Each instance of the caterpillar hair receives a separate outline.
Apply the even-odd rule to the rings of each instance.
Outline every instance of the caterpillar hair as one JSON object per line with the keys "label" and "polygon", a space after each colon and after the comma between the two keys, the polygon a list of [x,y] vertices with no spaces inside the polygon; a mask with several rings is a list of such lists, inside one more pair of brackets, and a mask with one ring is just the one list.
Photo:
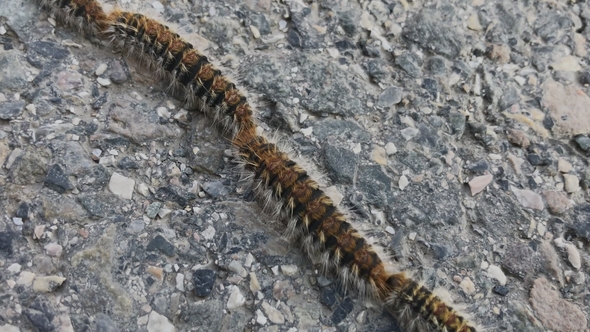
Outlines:
{"label": "caterpillar hair", "polygon": [[62,21],[109,41],[115,49],[139,59],[168,80],[172,89],[182,96],[186,103],[196,106],[228,132],[237,158],[263,206],[273,206],[272,213],[286,222],[287,233],[291,238],[299,240],[305,253],[313,260],[321,265],[324,273],[331,272],[336,274],[347,289],[355,290],[360,296],[370,296],[381,301],[386,309],[394,313],[409,330],[423,332],[425,328],[413,323],[420,319],[427,323],[427,329],[450,332],[473,332],[477,330],[451,307],[425,287],[403,273],[392,273],[387,270],[383,261],[369,242],[356,230],[314,179],[284,152],[266,138],[257,134],[252,108],[245,97],[232,82],[201,53],[167,26],[141,14],[117,10],[106,15],[99,3],[94,0],[43,0],[41,4]]}
{"label": "caterpillar hair", "polygon": [[42,7],[46,9],[60,21],[79,30],[83,31],[89,35],[95,36],[105,30],[108,25],[107,17],[100,3],[94,0],[40,0]]}

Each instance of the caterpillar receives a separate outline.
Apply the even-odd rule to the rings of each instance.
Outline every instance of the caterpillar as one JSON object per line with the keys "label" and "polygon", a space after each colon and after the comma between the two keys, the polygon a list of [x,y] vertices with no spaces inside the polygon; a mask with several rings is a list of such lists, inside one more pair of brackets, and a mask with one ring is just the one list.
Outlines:
{"label": "caterpillar", "polygon": [[[352,225],[341,211],[308,173],[276,145],[263,136],[257,134],[253,110],[246,98],[232,82],[190,43],[165,25],[144,15],[115,9],[107,15],[96,0],[42,0],[42,6],[66,24],[110,42],[114,48],[147,63],[152,69],[166,78],[174,91],[179,91],[185,102],[201,110],[227,132],[238,159],[263,205],[273,204],[275,216],[286,221],[287,232],[291,238],[300,242],[305,253],[322,266],[324,273],[335,273],[345,287],[355,290],[361,296],[370,296],[379,300],[392,313],[410,316],[402,321],[409,330],[418,331],[429,329],[451,332],[476,332],[475,327],[460,314],[428,289],[403,273],[391,273],[371,244]],[[427,323],[427,327],[413,323],[419,318]]]}

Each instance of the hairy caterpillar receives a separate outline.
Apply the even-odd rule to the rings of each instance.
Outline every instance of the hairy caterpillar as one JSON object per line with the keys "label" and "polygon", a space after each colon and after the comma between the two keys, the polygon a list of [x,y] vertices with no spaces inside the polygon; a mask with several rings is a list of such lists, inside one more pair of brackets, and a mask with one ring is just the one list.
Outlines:
{"label": "hairy caterpillar", "polygon": [[408,306],[415,314],[408,318],[408,329],[420,330],[410,323],[419,316],[439,331],[458,332],[477,331],[463,317],[430,291],[402,273],[392,273],[387,270],[382,260],[365,238],[347,221],[345,216],[306,171],[275,145],[256,133],[252,107],[248,103],[246,98],[204,55],[166,26],[141,14],[115,10],[109,14],[105,13],[99,3],[93,0],[45,0],[42,5],[61,20],[86,32],[109,41],[114,48],[148,63],[150,67],[167,78],[174,89],[181,92],[186,102],[197,106],[229,132],[233,145],[245,170],[253,182],[261,201],[274,203],[277,216],[287,220],[287,230],[291,237],[299,239],[310,258],[319,261],[325,271],[336,272],[343,284],[363,295],[367,294],[380,300],[389,311],[398,312]]}

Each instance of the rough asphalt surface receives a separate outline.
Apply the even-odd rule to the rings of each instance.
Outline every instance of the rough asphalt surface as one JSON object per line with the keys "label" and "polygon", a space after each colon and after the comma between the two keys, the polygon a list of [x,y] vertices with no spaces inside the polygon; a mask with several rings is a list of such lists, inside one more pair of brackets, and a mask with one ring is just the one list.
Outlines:
{"label": "rough asphalt surface", "polygon": [[[387,249],[394,268],[410,272],[430,288],[446,294],[487,331],[588,331],[590,243],[590,71],[589,66],[590,4],[576,1],[414,1],[404,0],[342,1],[147,1],[123,1],[120,6],[159,15],[232,74],[256,101],[261,132],[278,138],[323,174],[329,191],[339,199],[366,236]],[[295,244],[281,236],[282,225],[263,213],[235,166],[226,136],[198,112],[186,109],[144,65],[49,19],[33,0],[0,2],[0,255],[0,331],[399,331],[395,319],[374,303],[342,290],[333,276],[323,277]]]}

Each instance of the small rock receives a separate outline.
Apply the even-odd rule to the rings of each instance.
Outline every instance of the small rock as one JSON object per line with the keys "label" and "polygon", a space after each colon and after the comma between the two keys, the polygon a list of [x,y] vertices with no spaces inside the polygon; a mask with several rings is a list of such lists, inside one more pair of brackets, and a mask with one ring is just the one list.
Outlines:
{"label": "small rock", "polygon": [[46,245],[45,246],[44,248],[49,256],[57,257],[61,256],[62,250],[63,252],[63,247],[60,245],[56,243],[50,243]]}
{"label": "small rock", "polygon": [[476,31],[480,31],[484,29],[483,28],[479,20],[477,13],[474,13],[470,15],[467,20],[467,27],[472,30]]}
{"label": "small rock", "polygon": [[21,100],[18,101],[1,103],[0,106],[0,119],[5,120],[14,120],[23,110],[25,106],[25,101]]}
{"label": "small rock", "polygon": [[547,203],[548,208],[550,213],[555,214],[560,214],[564,212],[568,209],[572,207],[572,204],[568,197],[566,193],[562,191],[542,191],[542,195]]}
{"label": "small rock", "polygon": [[544,204],[542,199],[540,195],[532,191],[528,190],[520,190],[512,186],[510,188],[514,194],[516,198],[521,204],[523,207],[528,208],[539,210],[544,210]]}
{"label": "small rock", "polygon": [[135,184],[135,180],[124,176],[114,171],[109,182],[109,190],[120,197],[126,199],[131,199],[133,192]]}
{"label": "small rock", "polygon": [[201,269],[193,272],[193,283],[196,295],[200,297],[205,297],[209,296],[211,292],[215,282],[217,275],[215,271],[208,269]]}
{"label": "small rock", "polygon": [[183,273],[177,273],[176,278],[176,289],[182,292],[184,292],[185,288],[184,287],[184,280],[185,278]]}
{"label": "small rock", "polygon": [[469,183],[471,194],[473,196],[474,196],[485,189],[493,179],[493,175],[489,174],[479,176],[472,179]]}
{"label": "small rock", "polygon": [[14,273],[19,273],[21,270],[21,265],[17,263],[12,263],[7,269],[7,271]]}
{"label": "small rock", "polygon": [[390,142],[385,145],[385,149],[388,156],[392,155],[396,153],[397,153],[397,149],[393,142]]}
{"label": "small rock", "polygon": [[501,64],[505,64],[509,62],[510,60],[510,48],[508,45],[502,44],[494,44],[489,54],[490,59],[496,61]]}
{"label": "small rock", "polygon": [[564,177],[565,185],[565,191],[568,193],[572,193],[576,192],[580,190],[579,181],[578,177],[576,175],[568,174],[564,174],[563,177]]}
{"label": "small rock", "polygon": [[530,301],[537,317],[539,318],[546,328],[555,331],[575,331],[580,332],[584,331],[587,326],[587,320],[583,311],[576,305],[560,298],[559,292],[544,278],[539,278],[534,281],[533,287],[530,293]]}
{"label": "small rock", "polygon": [[505,286],[507,281],[507,277],[506,276],[499,266],[493,265],[491,264],[488,268],[487,270],[488,276],[492,278],[497,280],[501,286]]}
{"label": "small rock", "polygon": [[298,269],[297,265],[281,265],[281,272],[286,276],[294,276],[297,274],[298,270]]}
{"label": "small rock", "polygon": [[460,283],[459,285],[464,292],[468,295],[471,295],[475,293],[476,289],[475,290],[475,285],[471,280],[469,277],[465,277]]}
{"label": "small rock", "polygon": [[285,323],[285,319],[283,315],[280,311],[269,304],[265,300],[262,304],[262,308],[269,319],[272,323],[280,325]]}
{"label": "small rock", "polygon": [[[581,135],[579,135],[575,137],[575,140],[578,144],[582,150],[586,151],[590,151],[590,137],[585,136]],[[1,159],[0,161],[1,163]]]}
{"label": "small rock", "polygon": [[565,56],[557,60],[551,64],[551,66],[554,70],[559,71],[563,71],[576,72],[582,69],[579,63],[579,59],[577,57],[573,56],[569,55],[571,56]]}
{"label": "small rock", "polygon": [[409,182],[408,178],[404,175],[402,175],[399,180],[398,185],[401,191],[402,190],[403,190],[408,186]]}
{"label": "small rock", "polygon": [[148,322],[147,327],[148,332],[174,332],[175,328],[173,324],[169,321],[167,317],[158,313],[154,310],[149,314],[149,318]]}
{"label": "small rock", "polygon": [[385,108],[390,107],[394,105],[399,103],[402,99],[403,89],[396,87],[390,87],[386,89],[379,95],[377,103],[377,107]]}
{"label": "small rock", "polygon": [[56,276],[44,276],[35,278],[33,285],[33,290],[37,292],[48,293],[54,291],[61,286],[66,279],[62,277]]}
{"label": "small rock", "polygon": [[166,240],[163,236],[158,234],[150,241],[146,248],[147,251],[159,251],[164,254],[170,257],[174,256],[175,249],[173,245]]}
{"label": "small rock", "polygon": [[510,129],[507,136],[508,140],[513,144],[520,146],[524,148],[528,148],[530,145],[530,141],[527,136],[525,132],[521,130]]}
{"label": "small rock", "polygon": [[376,147],[375,145],[371,154],[371,159],[378,164],[383,165],[387,165],[387,159],[386,152],[384,148],[376,145]]}
{"label": "small rock", "polygon": [[563,173],[569,173],[573,168],[573,166],[569,162],[562,158],[559,158],[558,161],[558,170]]}
{"label": "small rock", "polygon": [[232,286],[231,289],[229,299],[228,297],[227,308],[228,310],[232,310],[240,307],[245,303],[245,299],[240,290],[238,286]]}
{"label": "small rock", "polygon": [[239,275],[244,278],[248,275],[248,273],[242,265],[241,263],[235,260],[232,260],[228,266],[228,269],[233,272]]}
{"label": "small rock", "polygon": [[260,291],[261,287],[257,278],[256,274],[253,272],[251,272],[250,275],[250,282],[249,286],[252,293],[255,294],[259,291]]}
{"label": "small rock", "polygon": [[529,245],[521,243],[513,243],[508,246],[505,254],[502,260],[502,268],[508,273],[512,275],[523,279],[533,271],[534,271],[535,256],[535,252]]}
{"label": "small rock", "polygon": [[156,217],[162,205],[162,203],[160,202],[153,202],[147,207],[145,211],[148,218],[153,219]]}
{"label": "small rock", "polygon": [[571,265],[576,269],[580,269],[581,267],[581,259],[580,254],[576,246],[571,243],[564,240],[563,238],[559,237],[554,240],[555,245],[558,247],[566,250],[568,254],[568,259]]}
{"label": "small rock", "polygon": [[36,276],[36,274],[28,271],[22,271],[19,275],[19,277],[16,282],[19,285],[27,286],[32,284],[32,283]]}
{"label": "small rock", "polygon": [[495,285],[492,289],[493,292],[497,294],[502,296],[506,296],[509,292],[509,288],[505,286]]}
{"label": "small rock", "polygon": [[101,63],[97,68],[95,71],[95,75],[97,76],[101,76],[108,68],[108,65],[105,63]]}
{"label": "small rock", "polygon": [[67,175],[59,164],[54,164],[49,167],[46,178],[45,177],[44,185],[48,188],[53,190],[59,193],[64,193],[69,190],[73,189],[74,187],[70,182]]}
{"label": "small rock", "polygon": [[211,240],[214,238],[216,231],[214,227],[212,226],[208,226],[201,234],[205,240]]}
{"label": "small rock", "polygon": [[418,135],[419,131],[418,129],[412,127],[409,127],[402,129],[400,132],[403,137],[408,141],[412,139],[417,135]]}
{"label": "small rock", "polygon": [[264,315],[260,309],[256,310],[256,323],[262,326],[266,325],[267,323],[267,319]]}
{"label": "small rock", "polygon": [[209,182],[203,183],[202,187],[205,192],[209,195],[214,198],[225,196],[229,194],[229,190],[227,186],[225,185],[220,181],[213,181]]}

